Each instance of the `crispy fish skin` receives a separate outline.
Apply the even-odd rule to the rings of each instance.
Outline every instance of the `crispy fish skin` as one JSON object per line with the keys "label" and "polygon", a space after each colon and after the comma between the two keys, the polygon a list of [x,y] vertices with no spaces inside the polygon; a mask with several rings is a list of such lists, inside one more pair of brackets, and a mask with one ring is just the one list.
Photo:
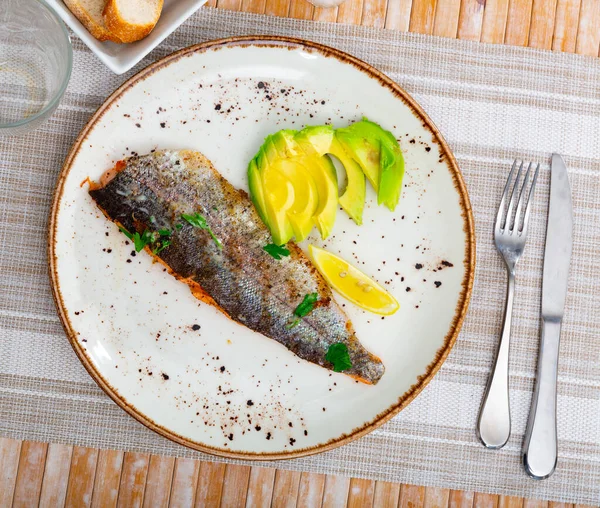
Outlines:
{"label": "crispy fish skin", "polygon": [[[275,261],[262,247],[272,242],[269,232],[259,217],[246,193],[233,187],[202,154],[188,150],[172,151],[165,150],[121,160],[100,188],[90,188],[90,195],[109,218],[131,232],[169,230],[171,244],[156,255],[180,279],[193,286],[197,283],[229,317],[253,330],[277,341],[301,358],[331,370],[334,366],[324,359],[328,350],[333,343],[346,343],[353,367],[343,372],[367,384],[376,384],[385,371],[381,360],[366,350],[360,343],[349,319],[332,297],[331,289],[299,247],[292,242],[287,245],[291,255]],[[315,308],[294,327],[289,326],[296,318],[294,311],[306,295],[315,292],[320,296]],[[182,214],[201,214],[222,246],[218,246],[208,231],[193,226],[181,218]]]}

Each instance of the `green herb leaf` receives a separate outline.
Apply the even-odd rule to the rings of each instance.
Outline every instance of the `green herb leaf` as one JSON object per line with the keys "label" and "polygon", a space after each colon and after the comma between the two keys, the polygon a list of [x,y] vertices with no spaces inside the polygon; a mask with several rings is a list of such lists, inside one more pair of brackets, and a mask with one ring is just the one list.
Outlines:
{"label": "green herb leaf", "polygon": [[163,250],[172,244],[170,240],[163,239],[159,245],[153,249],[153,254],[157,255],[158,254]]}
{"label": "green herb leaf", "polygon": [[298,318],[286,325],[286,329],[290,330],[291,329],[295,327],[300,323],[301,319],[299,318]]}
{"label": "green herb leaf", "polygon": [[146,228],[141,235],[137,232],[133,234],[132,239],[134,243],[135,249],[138,253],[139,252],[144,249],[145,246],[152,243],[155,239],[154,237],[154,233],[152,233]]}
{"label": "green herb leaf", "polygon": [[305,316],[311,312],[314,308],[315,304],[319,299],[318,293],[311,293],[306,295],[305,294],[303,301],[298,305],[294,311],[295,315],[301,318]]}
{"label": "green herb leaf", "polygon": [[133,235],[128,231],[122,227],[119,226],[119,230],[128,238],[131,240],[133,239]]}
{"label": "green herb leaf", "polygon": [[290,255],[290,251],[282,245],[280,246],[272,243],[263,247],[263,251],[264,250],[270,255],[277,260],[281,260],[283,256],[286,257]]}
{"label": "green herb leaf", "polygon": [[175,226],[176,230],[181,230],[183,227],[184,226],[180,223],[177,223]]}
{"label": "green herb leaf", "polygon": [[160,236],[167,236],[167,237],[171,235],[173,233],[170,230],[166,229],[162,229],[158,231],[158,232]]}
{"label": "green herb leaf", "polygon": [[334,372],[342,372],[351,368],[352,367],[352,363],[349,355],[347,346],[343,343],[335,343],[330,345],[326,354],[325,360],[331,363],[333,367]]}
{"label": "green herb leaf", "polygon": [[183,219],[193,226],[207,231],[210,235],[217,246],[221,251],[222,247],[222,242],[216,237],[208,224],[205,217],[198,213],[194,214],[195,215],[182,214],[181,217]]}

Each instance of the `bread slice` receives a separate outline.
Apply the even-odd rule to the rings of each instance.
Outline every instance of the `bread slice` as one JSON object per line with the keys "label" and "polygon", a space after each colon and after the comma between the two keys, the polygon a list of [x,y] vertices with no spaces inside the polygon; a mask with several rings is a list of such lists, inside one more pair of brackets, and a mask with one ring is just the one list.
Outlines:
{"label": "bread slice", "polygon": [[104,8],[107,0],[63,0],[65,4],[69,9],[95,38],[101,41],[111,41],[119,43],[122,42],[117,36],[110,32],[105,23],[102,14]]}
{"label": "bread slice", "polygon": [[160,16],[163,5],[163,0],[107,0],[103,13],[104,20],[108,29],[124,42],[127,43],[137,41],[147,36],[152,30],[156,24]]}

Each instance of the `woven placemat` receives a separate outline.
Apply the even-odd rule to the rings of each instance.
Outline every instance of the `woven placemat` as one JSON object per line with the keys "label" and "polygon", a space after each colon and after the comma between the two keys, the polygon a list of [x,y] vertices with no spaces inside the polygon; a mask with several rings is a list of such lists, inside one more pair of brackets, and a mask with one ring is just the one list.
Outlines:
{"label": "woven placemat", "polygon": [[[422,104],[452,146],[468,186],[476,220],[478,247],[478,265],[471,307],[458,342],[436,378],[415,401],[388,424],[350,445],[315,457],[275,463],[275,467],[590,504],[600,503],[600,293],[600,276],[595,258],[600,247],[600,102],[597,92],[600,79],[600,60],[528,49],[489,45],[361,27],[299,21],[203,8],[143,61],[137,69],[177,49],[201,41],[235,35],[265,33],[305,38],[340,48],[372,64],[401,84]],[[125,414],[93,382],[74,355],[57,318],[47,276],[46,230],[52,192],[61,164],[81,127],[106,96],[129,76],[113,76],[78,39],[74,38],[74,69],[70,85],[59,109],[39,130],[20,138],[0,138],[0,425],[0,436],[193,457],[203,456],[156,435]],[[526,477],[520,463],[520,450],[533,384],[538,342],[539,306],[550,153],[564,154],[572,183],[575,220],[575,244],[561,350],[558,402],[559,462],[555,476],[538,483]],[[510,163],[517,157],[543,162],[526,251],[518,271],[511,358],[511,396],[514,432],[505,449],[488,451],[478,443],[474,431],[478,409],[500,330],[505,286],[503,265],[492,244],[492,223]]]}

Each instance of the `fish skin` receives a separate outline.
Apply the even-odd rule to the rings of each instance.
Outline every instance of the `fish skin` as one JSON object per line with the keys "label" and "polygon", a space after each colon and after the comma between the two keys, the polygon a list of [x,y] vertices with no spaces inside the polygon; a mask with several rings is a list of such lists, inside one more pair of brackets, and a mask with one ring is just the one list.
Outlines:
{"label": "fish skin", "polygon": [[[331,289],[300,248],[291,241],[287,246],[291,256],[276,260],[262,249],[272,241],[269,232],[259,217],[246,193],[233,187],[201,153],[186,150],[176,151],[156,151],[147,155],[130,157],[124,161],[124,168],[102,188],[91,188],[89,193],[106,216],[131,232],[156,231],[163,229],[171,230],[171,245],[156,255],[180,279],[196,282],[229,317],[255,331],[277,341],[301,358],[331,370],[334,366],[324,359],[330,345],[339,342],[347,345],[353,368],[342,372],[368,384],[377,384],[385,370],[381,360],[366,350],[360,343],[349,319],[332,297]],[[294,311],[305,295],[317,292],[320,298],[314,309],[293,328],[287,328],[296,318]],[[180,215],[200,213],[222,244],[221,250],[209,233],[182,220]],[[176,229],[175,224],[182,224],[181,230]]]}

